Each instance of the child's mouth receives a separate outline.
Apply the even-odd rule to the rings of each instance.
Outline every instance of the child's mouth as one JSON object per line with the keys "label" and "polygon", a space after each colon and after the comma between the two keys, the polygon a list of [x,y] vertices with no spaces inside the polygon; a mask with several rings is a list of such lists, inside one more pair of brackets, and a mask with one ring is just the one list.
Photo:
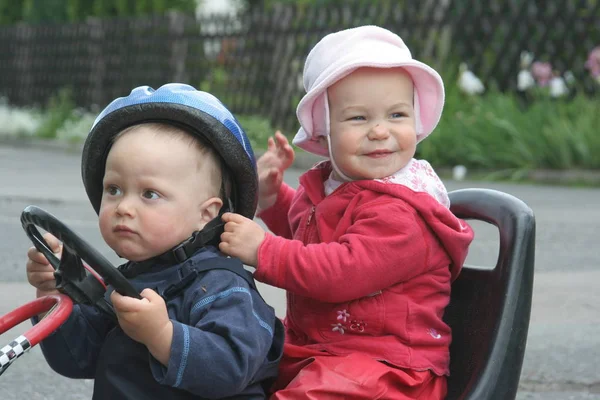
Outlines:
{"label": "child's mouth", "polygon": [[374,158],[382,158],[392,154],[392,152],[388,150],[378,150],[376,151],[365,154],[369,157]]}

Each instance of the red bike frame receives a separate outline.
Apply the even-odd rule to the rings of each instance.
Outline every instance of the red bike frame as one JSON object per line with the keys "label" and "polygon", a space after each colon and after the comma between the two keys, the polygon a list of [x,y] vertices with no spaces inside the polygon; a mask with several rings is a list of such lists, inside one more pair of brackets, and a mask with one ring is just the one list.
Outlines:
{"label": "red bike frame", "polygon": [[59,328],[64,323],[71,313],[73,306],[73,301],[67,296],[63,294],[54,294],[35,299],[0,317],[0,334],[5,332],[28,319],[45,312],[48,312],[45,317],[27,331],[5,346],[0,349],[0,375],[19,357]]}

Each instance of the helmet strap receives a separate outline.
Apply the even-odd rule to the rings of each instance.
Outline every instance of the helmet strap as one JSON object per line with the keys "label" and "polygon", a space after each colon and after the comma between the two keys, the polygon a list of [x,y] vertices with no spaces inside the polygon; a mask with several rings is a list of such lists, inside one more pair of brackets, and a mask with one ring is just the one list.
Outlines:
{"label": "helmet strap", "polygon": [[206,246],[218,246],[220,241],[220,237],[224,230],[224,223],[221,218],[224,213],[229,212],[229,208],[226,204],[220,211],[217,217],[216,217],[206,224],[202,230],[194,232],[190,237],[171,249],[162,254],[140,262],[129,262],[120,270],[126,278],[132,278],[149,270],[154,266],[158,265],[171,266],[182,263],[188,259],[200,249]]}

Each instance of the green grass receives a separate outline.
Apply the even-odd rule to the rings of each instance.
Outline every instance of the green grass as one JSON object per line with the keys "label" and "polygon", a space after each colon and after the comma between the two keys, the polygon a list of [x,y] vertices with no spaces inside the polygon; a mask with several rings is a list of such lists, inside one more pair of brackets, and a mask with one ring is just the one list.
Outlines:
{"label": "green grass", "polygon": [[419,145],[418,154],[438,166],[451,166],[461,164],[471,168],[502,171],[517,174],[533,169],[600,169],[600,136],[597,131],[600,124],[600,99],[579,95],[570,100],[552,100],[548,98],[538,99],[525,108],[515,96],[492,90],[481,97],[468,97],[453,87],[447,93],[445,110],[440,123],[432,135]]}

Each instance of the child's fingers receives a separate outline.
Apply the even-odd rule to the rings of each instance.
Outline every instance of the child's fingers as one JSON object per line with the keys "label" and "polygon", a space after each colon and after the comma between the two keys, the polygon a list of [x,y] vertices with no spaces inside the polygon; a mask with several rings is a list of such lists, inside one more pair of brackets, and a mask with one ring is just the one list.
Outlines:
{"label": "child's fingers", "polygon": [[56,237],[49,233],[44,233],[43,237],[51,250],[52,250],[53,253],[58,253],[61,251],[62,247],[60,242]]}
{"label": "child's fingers", "polygon": [[43,266],[39,264],[35,264],[31,263],[33,264],[27,266],[27,275],[30,277],[34,277],[38,280],[44,281],[47,280],[54,280],[54,271],[53,267],[49,266],[50,265]]}
{"label": "child's fingers", "polygon": [[222,234],[221,237],[221,241],[218,246],[220,251],[226,254],[231,255],[230,252],[231,247],[229,243],[225,240],[223,240],[223,235],[225,234]]}
{"label": "child's fingers", "polygon": [[143,298],[149,300],[147,301],[154,302],[159,301],[162,299],[160,295],[152,289],[146,288],[140,294]]}
{"label": "child's fingers", "polygon": [[288,143],[286,136],[279,130],[277,130],[275,134],[275,137],[279,144],[283,145]]}
{"label": "child's fingers", "polygon": [[34,247],[30,247],[27,252],[27,256],[28,258],[32,263],[44,265],[49,265],[49,263],[45,256]]}
{"label": "child's fingers", "polygon": [[284,149],[283,149],[285,156],[286,159],[291,162],[293,161],[295,157],[295,153],[291,145],[287,144],[286,145]]}
{"label": "child's fingers", "polygon": [[113,304],[119,304],[123,296],[120,294],[115,290],[113,290],[110,295],[111,302],[113,302]]}
{"label": "child's fingers", "polygon": [[286,153],[288,148],[291,149],[290,144],[288,143],[286,138],[282,134],[283,138],[282,140],[281,138],[277,140],[277,150],[280,155],[282,154],[280,153]]}
{"label": "child's fingers", "polygon": [[240,225],[240,224],[231,221],[224,224],[224,232],[235,232]]}
{"label": "child's fingers", "polygon": [[229,244],[231,241],[233,237],[233,233],[230,231],[225,231],[220,235],[221,243],[224,243]]}
{"label": "child's fingers", "polygon": [[268,138],[267,146],[267,150],[270,151],[275,151],[276,149],[276,144],[272,136]]}
{"label": "child's fingers", "polygon": [[243,222],[246,218],[241,215],[229,212],[222,214],[222,220],[227,223],[230,222],[239,223]]}
{"label": "child's fingers", "polygon": [[147,298],[139,300],[128,296],[124,296],[119,293],[114,289],[110,296],[111,301],[116,309],[120,312],[131,312],[140,311],[143,301],[148,302]]}
{"label": "child's fingers", "polygon": [[229,212],[225,212],[221,217],[222,221],[225,222],[225,226],[226,228],[228,224],[232,222],[233,214],[234,213]]}
{"label": "child's fingers", "polygon": [[35,287],[40,290],[45,291],[51,291],[56,289],[56,282],[54,278],[50,279],[46,279],[41,282],[38,284],[31,284]]}
{"label": "child's fingers", "polygon": [[54,276],[54,272],[42,271],[44,272],[32,271],[34,272],[28,271],[27,278],[30,284],[35,287],[42,290],[51,290],[56,288],[56,282]]}
{"label": "child's fingers", "polygon": [[219,244],[219,250],[224,253],[231,256],[236,256],[235,249],[236,246],[229,240],[228,239],[233,237],[231,233],[226,233],[226,232],[222,234],[222,239],[220,243]]}
{"label": "child's fingers", "polygon": [[230,256],[236,257],[240,255],[238,253],[235,249],[239,249],[239,246],[227,240],[222,240],[219,244],[219,250],[224,253]]}
{"label": "child's fingers", "polygon": [[[50,265],[46,257],[34,247],[30,247],[27,252],[28,259],[35,263],[43,265]],[[52,252],[59,257],[62,250],[62,246],[58,239],[52,235],[47,233],[43,236],[46,241]]]}
{"label": "child's fingers", "polygon": [[27,251],[28,259],[26,263],[26,275],[29,283],[38,288],[43,289],[54,289],[55,283],[54,272],[54,268],[47,262],[46,258],[33,247]]}
{"label": "child's fingers", "polygon": [[277,136],[278,146],[278,158],[285,160],[283,161],[287,166],[287,162],[293,161],[295,155],[294,151],[292,147],[287,140],[285,136],[281,134]]}

